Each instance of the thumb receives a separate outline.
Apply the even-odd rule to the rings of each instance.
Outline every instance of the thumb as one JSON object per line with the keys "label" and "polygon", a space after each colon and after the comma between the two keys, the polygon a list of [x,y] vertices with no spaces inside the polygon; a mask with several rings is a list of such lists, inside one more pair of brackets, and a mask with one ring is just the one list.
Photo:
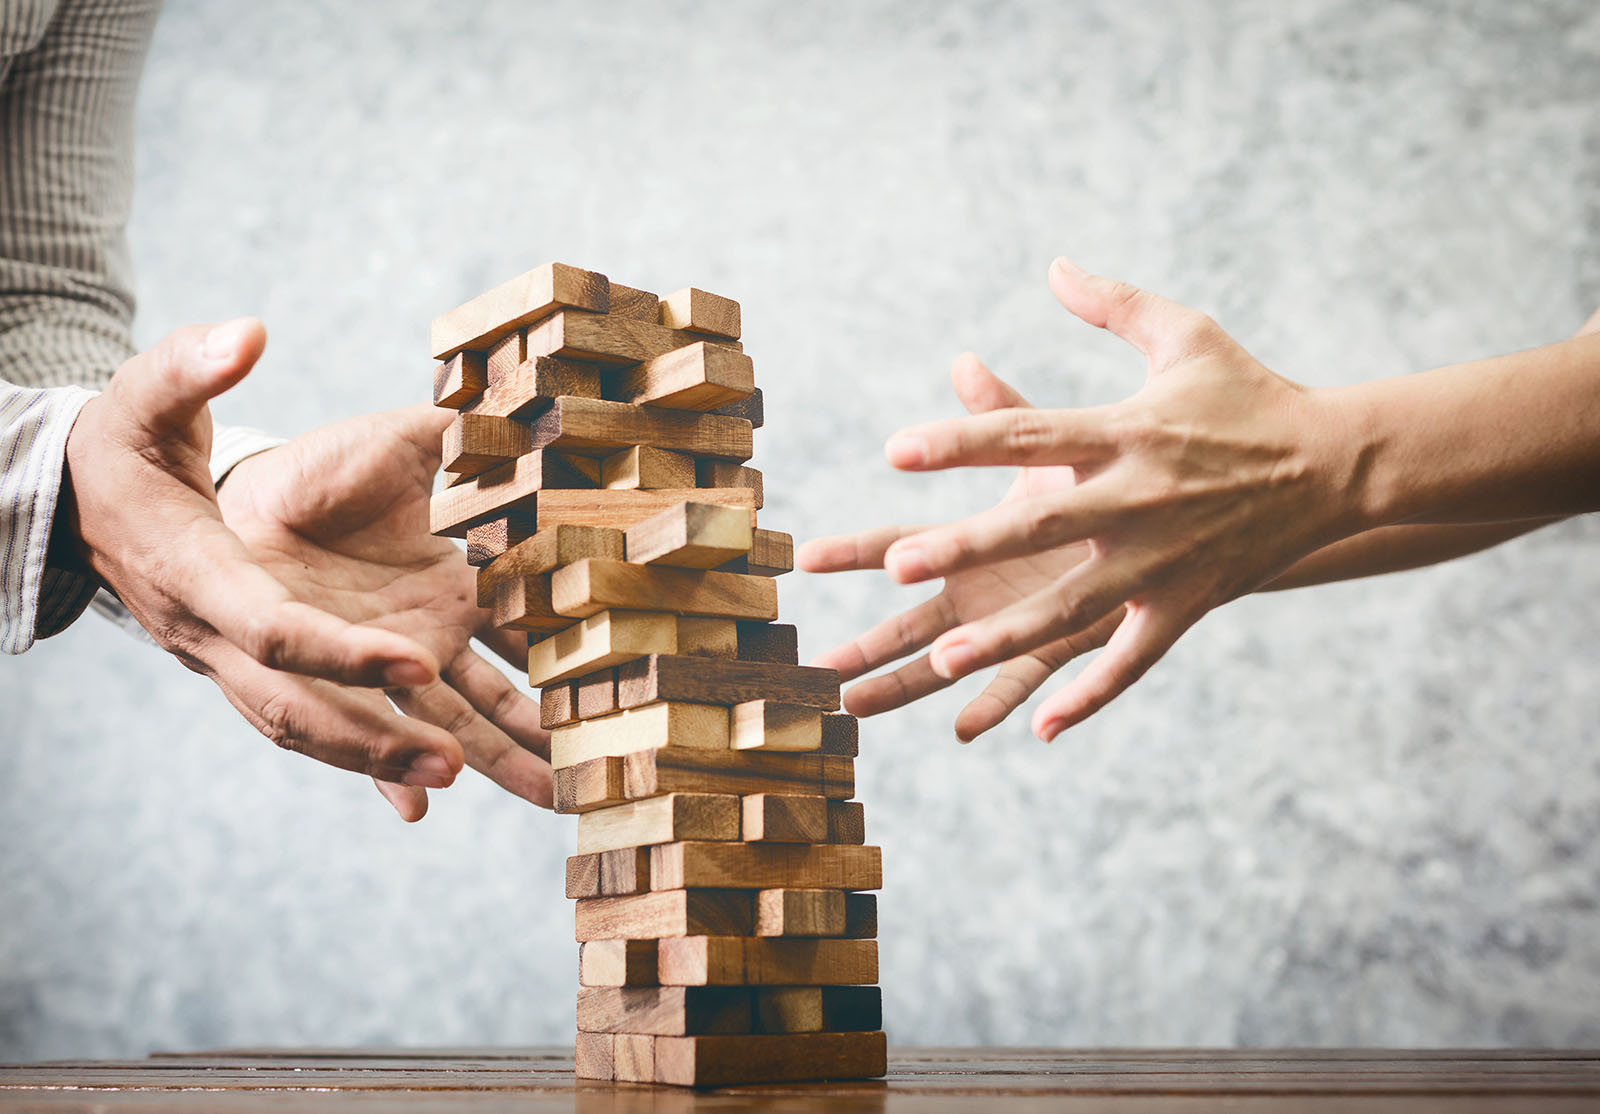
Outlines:
{"label": "thumb", "polygon": [[951,369],[952,384],[959,398],[970,414],[979,414],[999,409],[1018,408],[1031,408],[1032,404],[1019,392],[987,368],[975,354],[968,352],[957,358]]}
{"label": "thumb", "polygon": [[1148,358],[1152,375],[1201,347],[1222,330],[1206,315],[1143,290],[1130,284],[1088,273],[1066,258],[1058,258],[1050,265],[1048,279],[1052,291],[1065,308],[1089,324],[1106,329],[1135,347]]}
{"label": "thumb", "polygon": [[129,414],[145,433],[157,439],[180,432],[195,422],[209,401],[234,386],[248,373],[265,348],[266,336],[262,323],[255,317],[243,317],[212,326],[191,326],[173,331],[152,348],[125,363],[113,379],[113,386]]}

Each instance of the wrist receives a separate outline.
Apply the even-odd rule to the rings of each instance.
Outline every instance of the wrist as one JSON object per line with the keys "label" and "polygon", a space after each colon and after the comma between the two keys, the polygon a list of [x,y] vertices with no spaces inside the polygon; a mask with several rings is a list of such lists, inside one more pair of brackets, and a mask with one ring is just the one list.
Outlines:
{"label": "wrist", "polygon": [[1326,417],[1323,455],[1328,462],[1327,472],[1336,509],[1337,538],[1358,534],[1392,522],[1394,511],[1386,473],[1389,441],[1382,421],[1382,410],[1374,397],[1373,384],[1363,383],[1358,385],[1320,390]]}

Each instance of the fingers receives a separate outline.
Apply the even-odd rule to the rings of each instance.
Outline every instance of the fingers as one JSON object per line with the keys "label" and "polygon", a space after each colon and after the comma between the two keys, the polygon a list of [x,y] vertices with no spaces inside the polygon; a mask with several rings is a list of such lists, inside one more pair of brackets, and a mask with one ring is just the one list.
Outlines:
{"label": "fingers", "polygon": [[1028,400],[991,371],[971,352],[957,358],[951,369],[952,384],[959,398],[970,413],[977,414],[1001,409],[1030,407]]}
{"label": "fingers", "polygon": [[894,467],[909,471],[929,471],[963,466],[1036,465],[1066,465],[1096,463],[1110,458],[1115,453],[1110,406],[1075,410],[1044,410],[1027,407],[1015,407],[910,427],[891,436],[885,447],[885,456]]}
{"label": "fingers", "polygon": [[841,681],[847,681],[926,646],[956,623],[947,595],[941,594],[879,624],[851,641],[828,651],[813,660],[812,665],[838,670]]}
{"label": "fingers", "polygon": [[1123,610],[1119,608],[1081,631],[1039,647],[1002,664],[994,677],[981,693],[958,714],[955,724],[957,738],[968,743],[1000,723],[1034,694],[1046,679],[1078,656],[1104,646],[1123,618]]}
{"label": "fingers", "polygon": [[1111,486],[1102,479],[1060,491],[1010,500],[959,522],[931,528],[892,543],[882,559],[884,569],[899,583],[908,584],[946,575],[1003,558],[1032,554],[1094,537],[1119,511],[1125,512],[1114,499]]}
{"label": "fingers", "polygon": [[1060,733],[1093,715],[1144,675],[1196,620],[1174,604],[1130,605],[1128,615],[1110,638],[1100,656],[1063,689],[1045,700],[1035,712],[1032,723],[1035,734],[1046,742],[1051,741]]}
{"label": "fingers", "polygon": [[447,671],[447,679],[485,718],[518,745],[548,761],[550,737],[540,724],[540,710],[538,702],[516,687],[503,673],[470,649],[458,657]]}
{"label": "fingers", "polygon": [[416,787],[443,788],[451,784],[463,761],[460,746],[452,735],[431,724],[397,714],[381,695],[266,668],[233,646],[218,639],[204,649],[208,670],[234,707],[265,736],[280,747],[302,753],[333,766]]}
{"label": "fingers", "polygon": [[212,326],[192,326],[173,331],[150,350],[133,358],[118,371],[113,388],[129,409],[130,418],[155,441],[183,430],[193,422],[211,399],[232,387],[246,375],[265,347],[265,330],[258,318],[246,317]]}
{"label": "fingers", "polygon": [[395,809],[400,818],[408,823],[417,822],[425,816],[428,808],[428,798],[426,790],[420,787],[411,787],[374,778],[374,783],[378,790]]}
{"label": "fingers", "polygon": [[925,530],[925,526],[899,525],[883,527],[855,534],[831,536],[807,541],[796,552],[796,562],[803,571],[820,573],[883,568],[883,555],[897,539]]}
{"label": "fingers", "polygon": [[1053,261],[1047,276],[1052,291],[1065,308],[1087,323],[1107,330],[1134,346],[1148,358],[1154,372],[1226,335],[1208,316],[1126,283],[1087,273],[1065,258]]}
{"label": "fingers", "polygon": [[923,655],[894,671],[862,681],[844,693],[844,706],[846,711],[857,716],[864,717],[895,709],[954,683],[933,673],[927,655]]}

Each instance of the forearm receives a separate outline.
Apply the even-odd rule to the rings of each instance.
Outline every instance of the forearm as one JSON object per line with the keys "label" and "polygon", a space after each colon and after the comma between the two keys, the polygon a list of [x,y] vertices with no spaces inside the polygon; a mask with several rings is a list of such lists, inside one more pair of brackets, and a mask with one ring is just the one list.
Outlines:
{"label": "forearm", "polygon": [[1258,590],[1275,591],[1421,568],[1487,549],[1561,519],[1541,518],[1502,523],[1464,524],[1405,524],[1381,527],[1338,541],[1308,555]]}
{"label": "forearm", "polygon": [[1545,519],[1600,509],[1600,335],[1591,334],[1539,349],[1341,389],[1334,394],[1353,419],[1358,435],[1352,456],[1350,492],[1361,524],[1371,527],[1403,523],[1507,523],[1514,520]]}

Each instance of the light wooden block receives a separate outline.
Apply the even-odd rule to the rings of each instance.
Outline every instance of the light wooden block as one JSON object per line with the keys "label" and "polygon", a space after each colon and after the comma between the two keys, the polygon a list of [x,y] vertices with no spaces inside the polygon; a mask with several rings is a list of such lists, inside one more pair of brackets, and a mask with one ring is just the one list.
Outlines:
{"label": "light wooden block", "polygon": [[[485,592],[491,593],[498,583],[515,578],[549,574],[559,567],[589,558],[621,559],[625,552],[625,536],[622,531],[609,528],[560,524],[518,539],[485,566],[478,575],[479,606],[485,605]],[[514,520],[517,531],[523,530],[525,520]],[[469,531],[469,548],[473,538]]]}
{"label": "light wooden block", "polygon": [[814,751],[821,748],[821,712],[815,708],[766,700],[755,700],[736,704],[731,708],[730,727],[731,747],[740,750],[797,751]]}
{"label": "light wooden block", "polygon": [[815,987],[779,987],[752,989],[755,1030],[764,1033],[829,1032],[867,1032],[882,1028],[882,1008],[881,989],[875,986],[819,986]]}
{"label": "light wooden block", "polygon": [[447,408],[460,409],[481,395],[488,386],[487,369],[484,354],[480,352],[464,352],[454,355],[437,366],[434,379],[434,405]]}
{"label": "light wooden block", "polygon": [[526,359],[526,336],[524,330],[516,330],[490,345],[486,354],[486,362],[489,384],[493,386],[506,376],[513,373]]}
{"label": "light wooden block", "polygon": [[[617,366],[627,366],[643,362],[706,338],[693,332],[671,329],[655,323],[621,316],[576,312],[558,311],[527,331],[529,357],[544,355]],[[740,346],[737,340],[720,339],[715,342],[737,350]]]}
{"label": "light wooden block", "polygon": [[615,1078],[614,1057],[614,1037],[608,1033],[580,1032],[576,1033],[574,1063],[575,1075],[582,1079],[611,1080]]}
{"label": "light wooden block", "polygon": [[753,531],[749,516],[738,508],[698,502],[686,502],[662,511],[629,527],[626,532],[625,552],[628,563],[644,565],[662,565],[694,569],[712,569],[748,551],[752,543]]}
{"label": "light wooden block", "polygon": [[[536,514],[538,493],[554,488],[583,488],[588,481],[562,463],[554,454],[534,450],[514,460],[490,469],[473,479],[434,494],[430,502],[430,529],[432,533],[464,539],[469,528],[512,514]],[[591,497],[597,492],[583,492]]]}
{"label": "light wooden block", "polygon": [[613,375],[606,385],[607,396],[623,403],[642,404],[681,410],[707,411],[748,397],[755,390],[753,363],[745,354],[718,344],[701,342],[671,351]]}
{"label": "light wooden block", "polygon": [[871,890],[882,888],[881,851],[877,846],[818,844],[719,842],[675,842],[651,847],[651,884],[653,891],[692,887],[756,889],[781,888]]}
{"label": "light wooden block", "polygon": [[625,1082],[651,1084],[655,1082],[654,1044],[658,1037],[644,1034],[620,1034],[614,1034],[614,1060],[615,1080]]}
{"label": "light wooden block", "polygon": [[676,647],[676,617],[668,613],[618,610],[601,612],[587,617],[529,646],[529,683],[535,687],[557,682],[654,653],[673,653]]}
{"label": "light wooden block", "polygon": [[559,263],[548,263],[510,280],[440,316],[432,321],[430,346],[435,359],[444,359],[463,349],[482,351],[508,334],[568,307],[605,314],[609,307],[609,283],[605,276]]}
{"label": "light wooden block", "polygon": [[659,940],[657,980],[663,985],[867,985],[878,981],[877,941],[834,938],[768,938],[717,936],[686,936]]}
{"label": "light wooden block", "polygon": [[740,838],[742,813],[740,799],[734,795],[677,793],[583,813],[578,822],[577,851],[582,854],[688,840],[736,840]]}
{"label": "light wooden block", "polygon": [[733,620],[692,616],[680,616],[678,620],[677,655],[732,659],[737,655],[738,640],[737,623]]}
{"label": "light wooden block", "polygon": [[657,295],[645,290],[624,286],[615,282],[610,282],[610,306],[608,312],[612,315],[659,324],[659,299]]}
{"label": "light wooden block", "polygon": [[626,847],[612,850],[571,856],[566,860],[565,893],[571,899],[605,896],[622,896],[650,891],[648,848]]}
{"label": "light wooden block", "polygon": [[706,1088],[752,1083],[781,1083],[817,1080],[877,1078],[887,1073],[886,1034],[879,1032],[660,1036],[652,1037],[655,1083]]}
{"label": "light wooden block", "polygon": [[602,458],[597,462],[599,487],[610,489],[681,489],[696,484],[695,459],[687,455],[649,446],[633,446]]}
{"label": "light wooden block", "polygon": [[[543,492],[537,503],[538,528],[542,530],[560,524],[582,525],[624,529],[645,518],[685,501],[707,502],[746,509],[754,522],[755,512],[752,493],[744,489],[688,489],[637,490],[625,489],[601,490],[551,490]],[[567,473],[578,476],[568,467]]]}
{"label": "light wooden block", "polygon": [[[775,577],[793,570],[793,541],[791,535],[757,528],[753,532],[751,550],[747,555],[737,557],[719,570],[757,576]],[[728,489],[706,488],[703,492],[748,490],[736,488]]]}
{"label": "light wooden block", "polygon": [[612,756],[669,746],[711,749],[728,749],[728,709],[709,705],[663,702],[557,728],[551,731],[550,761],[553,768],[564,768],[598,757]]}
{"label": "light wooden block", "polygon": [[633,660],[618,670],[618,704],[624,708],[660,700],[731,705],[763,698],[830,711],[838,709],[840,700],[838,671],[826,668],[679,655],[654,655]]}
{"label": "light wooden block", "polygon": [[571,625],[571,619],[552,610],[549,577],[545,576],[513,578],[500,583],[495,587],[491,601],[492,620],[496,628],[542,634],[549,634],[561,631]]}
{"label": "light wooden block", "polygon": [[629,562],[590,558],[558,570],[552,577],[552,602],[558,612],[578,618],[609,609],[659,609],[683,615],[737,619],[774,619],[778,616],[776,587],[769,578],[711,571],[636,565]]}
{"label": "light wooden block", "polygon": [[576,902],[575,933],[579,942],[601,939],[658,939],[698,935],[725,936],[751,936],[754,925],[754,897],[749,891],[698,888],[663,890],[628,896],[581,899]]}
{"label": "light wooden block", "polygon": [[747,1033],[752,1029],[752,995],[743,988],[721,987],[609,987],[579,990],[577,1004],[577,1027],[582,1032],[621,1033],[636,1035],[665,1035]]}
{"label": "light wooden block", "polygon": [[561,397],[531,422],[535,446],[591,455],[606,455],[638,444],[694,455],[738,461],[747,460],[753,453],[752,426],[746,421],[731,417],[594,399]]}
{"label": "light wooden block", "polygon": [[606,939],[586,942],[580,945],[579,974],[580,985],[588,987],[648,986],[656,983],[657,947],[655,940]]}
{"label": "light wooden block", "polygon": [[755,935],[762,937],[837,937],[843,935],[845,928],[845,895],[841,890],[784,888],[760,890],[756,896],[756,911]]}
{"label": "light wooden block", "polygon": [[741,839],[752,842],[821,843],[828,841],[828,799],[820,795],[805,795],[762,793],[742,797],[741,810],[742,818]]}
{"label": "light wooden block", "polygon": [[766,793],[823,796],[831,800],[849,800],[854,794],[853,764],[849,759],[824,757],[813,753],[790,753],[671,747],[600,758],[554,771],[555,812],[579,813],[672,792],[703,792],[742,795]]}
{"label": "light wooden block", "polygon": [[482,394],[460,407],[466,411],[479,414],[528,419],[545,409],[558,397],[578,397],[600,399],[602,392],[601,374],[598,366],[550,357],[538,357],[526,360],[493,380]]}
{"label": "light wooden block", "polygon": [[474,475],[518,458],[532,450],[532,436],[528,427],[514,419],[470,413],[457,414],[442,436],[442,466],[445,471],[465,475]]}
{"label": "light wooden block", "polygon": [[739,304],[733,300],[691,287],[676,291],[660,300],[659,322],[669,328],[690,330],[738,340],[741,333],[741,317]]}

